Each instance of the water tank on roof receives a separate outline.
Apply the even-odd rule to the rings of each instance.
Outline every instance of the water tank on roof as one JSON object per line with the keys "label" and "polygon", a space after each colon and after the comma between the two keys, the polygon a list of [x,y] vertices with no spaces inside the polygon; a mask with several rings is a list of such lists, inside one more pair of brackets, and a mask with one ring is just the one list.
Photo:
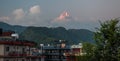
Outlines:
{"label": "water tank on roof", "polygon": [[19,38],[19,36],[16,32],[15,34],[11,34],[11,36],[17,39]]}
{"label": "water tank on roof", "polygon": [[62,40],[59,40],[59,42],[62,42]]}
{"label": "water tank on roof", "polygon": [[82,43],[79,43],[80,46],[82,46]]}
{"label": "water tank on roof", "polygon": [[43,45],[45,44],[40,44],[41,47],[45,46]]}

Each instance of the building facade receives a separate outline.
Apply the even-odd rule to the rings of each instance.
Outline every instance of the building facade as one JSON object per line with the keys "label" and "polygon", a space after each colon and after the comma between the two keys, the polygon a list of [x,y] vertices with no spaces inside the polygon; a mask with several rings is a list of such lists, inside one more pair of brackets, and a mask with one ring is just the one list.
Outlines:
{"label": "building facade", "polygon": [[[16,35],[11,33],[12,32],[8,33],[10,32],[2,33],[1,31],[0,40],[0,61],[44,61],[44,56],[38,55],[34,55],[33,53],[33,49],[32,49],[36,44],[36,43],[29,41],[23,40],[19,40],[17,39],[18,35],[16,33]],[[15,36],[17,35],[17,37]]]}
{"label": "building facade", "polygon": [[83,54],[83,52],[82,47],[83,49],[82,43],[77,44],[79,45],[72,45],[71,47],[71,51],[66,53],[65,54],[66,58],[67,56],[66,60],[69,61],[78,61],[78,58],[76,57],[84,55]]}
{"label": "building facade", "polygon": [[66,58],[65,53],[70,51],[70,46],[67,46],[65,42],[66,41],[60,40],[59,41],[55,41],[54,40],[53,45],[43,46],[42,45],[43,53],[46,57],[45,61],[66,61]]}

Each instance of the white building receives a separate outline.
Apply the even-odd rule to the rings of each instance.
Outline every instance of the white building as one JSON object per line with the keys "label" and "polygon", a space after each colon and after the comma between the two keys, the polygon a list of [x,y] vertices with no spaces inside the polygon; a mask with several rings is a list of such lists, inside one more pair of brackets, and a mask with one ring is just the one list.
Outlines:
{"label": "white building", "polygon": [[71,46],[72,52],[73,53],[78,56],[78,55],[82,55],[83,54],[82,49],[83,46],[82,43],[77,44],[79,45],[73,45]]}

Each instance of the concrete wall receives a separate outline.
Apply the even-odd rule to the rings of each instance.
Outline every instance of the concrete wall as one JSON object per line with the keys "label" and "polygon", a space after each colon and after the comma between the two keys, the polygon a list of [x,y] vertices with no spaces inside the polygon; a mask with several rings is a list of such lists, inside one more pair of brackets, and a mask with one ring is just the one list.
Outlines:
{"label": "concrete wall", "polygon": [[6,60],[13,61],[24,61],[22,60],[27,61],[25,59],[21,58],[4,58],[4,61],[8,61]]}
{"label": "concrete wall", "polygon": [[4,55],[4,45],[0,45],[0,55]]}
{"label": "concrete wall", "polygon": [[4,59],[2,58],[0,58],[0,61],[4,61]]}
{"label": "concrete wall", "polygon": [[[19,54],[29,54],[29,51],[26,50],[30,47],[26,46],[22,46],[14,45],[5,45],[4,48],[5,50],[8,46],[9,47],[9,51],[4,50],[5,53],[4,55],[8,55],[10,53],[15,52]],[[0,50],[1,51],[4,51],[2,50]],[[23,50],[24,50],[24,51],[23,52]],[[1,52],[1,53],[2,53],[3,52]]]}

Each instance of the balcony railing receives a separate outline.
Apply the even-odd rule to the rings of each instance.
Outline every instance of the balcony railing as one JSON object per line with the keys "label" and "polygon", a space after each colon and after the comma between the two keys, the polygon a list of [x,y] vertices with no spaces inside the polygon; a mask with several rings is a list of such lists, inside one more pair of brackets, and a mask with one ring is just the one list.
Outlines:
{"label": "balcony railing", "polygon": [[18,41],[12,41],[4,40],[6,41],[2,40],[2,42],[0,39],[0,44],[11,45],[20,45],[31,46],[35,46],[35,44],[30,42],[26,42],[22,41],[24,42]]}
{"label": "balcony railing", "polygon": [[7,56],[30,56],[30,54],[26,54],[24,53],[20,54],[22,53],[11,52],[7,54],[9,55]]}

